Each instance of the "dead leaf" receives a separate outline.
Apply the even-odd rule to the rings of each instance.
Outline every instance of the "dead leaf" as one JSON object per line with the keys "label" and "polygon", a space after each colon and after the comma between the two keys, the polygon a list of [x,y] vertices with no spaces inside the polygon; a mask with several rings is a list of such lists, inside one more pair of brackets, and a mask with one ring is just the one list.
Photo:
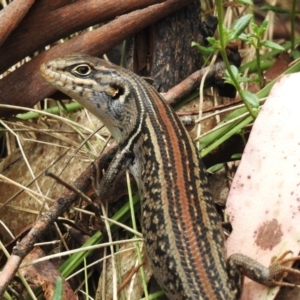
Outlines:
{"label": "dead leaf", "polygon": [[[19,271],[34,288],[41,287],[43,288],[45,300],[46,299],[52,300],[55,288],[57,278],[61,276],[57,269],[53,265],[50,261],[44,261],[39,263],[22,268],[21,267]],[[25,264],[31,261],[45,256],[44,252],[39,247],[35,247],[25,258],[22,262]],[[62,300],[77,300],[77,296],[75,295],[68,282],[63,282],[63,291]]]}
{"label": "dead leaf", "polygon": [[292,60],[288,53],[284,52],[283,51],[277,58],[273,65],[265,72],[264,77],[267,82],[269,82],[275,79],[282,74],[288,69],[289,65],[292,61]]}
{"label": "dead leaf", "polygon": [[[227,203],[226,211],[233,227],[233,231],[227,242],[227,248],[228,256],[234,253],[242,253],[255,259],[264,265],[269,266],[272,257],[281,255],[286,251],[292,251],[294,256],[298,255],[300,248],[300,233],[299,229],[300,217],[300,138],[299,130],[300,126],[300,119],[299,115],[300,107],[299,89],[300,73],[282,76],[273,88],[254,125],[240,164],[232,184]],[[270,289],[246,278],[242,300],[274,299],[279,288]]]}

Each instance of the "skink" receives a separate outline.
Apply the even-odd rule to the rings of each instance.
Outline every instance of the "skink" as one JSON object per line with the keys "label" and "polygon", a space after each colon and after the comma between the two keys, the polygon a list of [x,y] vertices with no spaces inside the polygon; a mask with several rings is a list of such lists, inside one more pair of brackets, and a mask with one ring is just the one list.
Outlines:
{"label": "skink", "polygon": [[155,277],[170,300],[197,300],[201,299],[218,300],[239,299],[241,295],[243,274],[265,285],[275,285],[277,280],[286,270],[277,262],[268,269],[252,259],[241,254],[234,254],[226,261],[224,242],[220,220],[215,208],[208,186],[208,181],[203,164],[189,135],[175,113],[155,90],[141,78],[127,70],[100,59],[86,55],[71,55],[44,63],[41,67],[41,72],[45,80],[64,93],[75,99],[103,122],[119,145],[119,151],[102,179],[98,193],[101,199],[105,199],[105,195],[111,188],[116,177],[126,168],[130,170],[137,182],[142,199],[142,229],[147,253],[151,262]]}

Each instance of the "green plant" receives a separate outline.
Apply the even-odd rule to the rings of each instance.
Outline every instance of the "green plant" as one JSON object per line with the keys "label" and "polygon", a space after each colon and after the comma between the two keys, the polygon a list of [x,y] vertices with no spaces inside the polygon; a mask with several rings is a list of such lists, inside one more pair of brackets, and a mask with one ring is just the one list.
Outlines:
{"label": "green plant", "polygon": [[261,59],[260,50],[262,46],[273,49],[282,51],[286,50],[283,47],[278,44],[268,40],[264,41],[262,41],[263,36],[266,30],[268,25],[268,21],[264,20],[260,27],[253,22],[251,22],[252,32],[248,33],[249,34],[241,33],[239,36],[239,38],[255,48],[256,56],[257,72],[258,78],[258,82],[261,87],[263,86],[262,72],[261,67]]}
{"label": "green plant", "polygon": [[62,299],[63,289],[63,281],[61,277],[58,277],[56,281],[55,288],[54,292],[53,299],[57,299],[58,300]]}
{"label": "green plant", "polygon": [[[202,55],[208,56],[218,51],[222,55],[226,68],[224,79],[228,83],[234,85],[243,100],[245,107],[237,109],[229,115],[209,133],[205,134],[201,139],[199,147],[202,157],[206,155],[235,134],[239,134],[243,128],[253,121],[259,112],[260,103],[262,98],[267,97],[272,87],[276,81],[276,79],[269,83],[256,94],[251,93],[241,88],[240,83],[249,82],[250,79],[242,77],[241,73],[250,68],[251,72],[255,72],[261,75],[263,69],[270,67],[276,55],[283,51],[289,50],[294,44],[290,42],[285,43],[282,47],[270,41],[262,41],[263,35],[267,27],[268,23],[264,22],[259,26],[252,21],[252,14],[247,14],[239,18],[230,29],[226,28],[223,23],[223,11],[222,0],[217,0],[218,12],[218,18],[219,38],[218,40],[212,37],[207,39],[210,45],[208,47],[204,47],[193,41],[191,45],[196,47]],[[248,44],[253,46],[257,52],[256,59],[238,68],[234,66],[230,65],[226,53],[226,48],[229,43],[236,39],[243,39]],[[300,63],[297,63],[284,72],[286,74],[296,72],[300,70]],[[273,50],[261,56],[258,50],[263,46],[273,49]],[[248,0],[238,1],[248,5],[253,5],[252,1]],[[247,34],[243,32],[250,25],[253,32]],[[294,43],[299,43],[300,39],[296,39]],[[293,15],[298,12],[294,10]],[[293,1],[293,8],[295,3]]]}
{"label": "green plant", "polygon": [[295,16],[298,14],[300,14],[300,10],[296,10],[296,0],[293,0],[291,10],[284,9],[276,6],[270,5],[265,5],[261,7],[262,10],[271,11],[282,14],[288,14],[291,21],[291,48],[292,52],[290,53],[295,57],[293,58],[298,58],[299,56],[299,51],[295,51]]}
{"label": "green plant", "polygon": [[252,14],[248,14],[241,17],[234,23],[233,27],[229,29],[224,26],[223,21],[223,11],[222,1],[218,0],[217,4],[218,8],[218,19],[219,37],[219,41],[213,37],[206,38],[211,46],[209,47],[203,47],[193,41],[192,46],[196,46],[202,54],[210,54],[219,51],[225,64],[227,70],[226,75],[225,81],[232,84],[236,88],[242,99],[247,109],[252,117],[256,119],[258,112],[257,108],[259,103],[255,96],[252,95],[248,92],[242,90],[239,81],[241,78],[238,73],[237,68],[230,65],[226,52],[226,48],[230,42],[238,38],[249,25],[252,18]]}

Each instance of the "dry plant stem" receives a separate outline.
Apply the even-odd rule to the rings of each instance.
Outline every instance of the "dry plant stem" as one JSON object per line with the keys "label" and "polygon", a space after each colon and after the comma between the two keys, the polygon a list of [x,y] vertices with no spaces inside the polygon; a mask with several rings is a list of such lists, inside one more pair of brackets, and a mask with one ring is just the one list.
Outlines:
{"label": "dry plant stem", "polygon": [[[14,276],[24,257],[33,249],[34,245],[40,238],[58,218],[62,214],[69,209],[71,205],[75,203],[80,196],[72,191],[67,190],[56,202],[35,224],[27,235],[13,248],[13,252],[11,256],[8,260],[4,268],[0,274],[0,299],[3,294],[7,286]],[[92,176],[94,176],[94,166],[91,164],[83,174],[74,182],[74,186],[82,192],[85,192],[90,186]],[[100,169],[105,169],[110,161],[115,155],[117,151],[118,147],[110,147],[96,160],[96,162]]]}
{"label": "dry plant stem", "polygon": [[[201,111],[204,113],[215,112],[213,111],[224,109],[228,107],[233,107],[231,106],[237,105],[243,102],[242,101],[240,98],[237,100],[231,101],[230,103],[226,103],[226,104],[219,105],[204,109]],[[199,115],[199,110],[193,110],[189,111],[180,111],[176,112],[178,116],[186,116],[195,115]]]}
{"label": "dry plant stem", "polygon": [[[195,72],[180,83],[174,87],[170,89],[167,93],[162,94],[166,101],[171,105],[177,104],[181,100],[190,95],[190,93],[197,89],[199,86],[199,84],[208,67],[207,67]],[[225,72],[225,66],[223,61],[221,61],[212,66],[211,66],[205,80],[205,85],[213,84],[216,76]]]}
{"label": "dry plant stem", "polygon": [[81,195],[79,196],[88,202],[86,203],[91,203],[91,199],[89,198],[83,193],[80,190],[64,181],[58,176],[54,174],[48,170],[46,170],[45,173],[45,175],[50,177],[55,180],[60,184],[66,188],[70,190],[79,195]]}
{"label": "dry plant stem", "polygon": [[2,10],[0,12],[0,33],[1,31],[0,40],[0,47],[15,28],[16,28],[28,11],[35,1],[33,0],[15,0],[12,2]]}
{"label": "dry plant stem", "polygon": [[5,266],[5,267],[0,274],[0,296],[1,298],[6,289],[9,283],[13,278],[18,268],[22,261],[22,258],[18,256],[14,255],[11,255],[8,260]]}
{"label": "dry plant stem", "polygon": [[119,296],[121,292],[131,280],[134,275],[138,272],[142,265],[142,264],[139,265],[134,267],[126,277],[125,279],[119,287],[118,286],[117,292],[118,296]]}
{"label": "dry plant stem", "polygon": [[[29,62],[25,64],[14,72],[3,78],[0,82],[0,103],[20,106],[31,107],[41,100],[53,93],[55,89],[46,83],[42,78],[39,71],[41,64],[56,57],[78,52],[89,54],[93,56],[98,56],[103,54],[123,40],[127,37],[187,5],[193,0],[168,0],[160,4],[153,5],[144,9],[132,12],[126,15],[121,16],[98,29],[91,31],[76,37],[65,43],[58,45],[39,55]],[[0,110],[0,116],[6,116],[8,111]]]}
{"label": "dry plant stem", "polygon": [[37,1],[21,24],[10,36],[0,49],[0,74],[25,57],[60,39],[80,30],[82,30],[90,26],[111,20],[118,16],[128,13],[135,10],[144,8],[157,3],[163,2],[165,0],[113,0],[95,0],[77,1],[67,5],[57,8],[50,7],[49,0],[41,0]]}
{"label": "dry plant stem", "polygon": [[[2,210],[12,201],[25,190],[23,189],[21,189],[17,192],[7,200],[0,206],[0,214]],[[27,183],[26,187],[29,187],[33,182],[39,178],[44,174],[44,170],[41,172],[34,178]],[[50,168],[62,158],[64,157],[64,156],[68,151],[67,149],[63,154],[58,157],[53,161],[49,167]]]}

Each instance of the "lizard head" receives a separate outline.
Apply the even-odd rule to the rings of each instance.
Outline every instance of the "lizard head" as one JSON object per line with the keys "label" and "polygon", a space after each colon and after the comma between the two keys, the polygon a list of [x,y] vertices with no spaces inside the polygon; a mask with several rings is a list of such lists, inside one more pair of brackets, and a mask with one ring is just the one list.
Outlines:
{"label": "lizard head", "polygon": [[111,133],[115,140],[120,144],[133,135],[133,131],[138,129],[142,120],[141,115],[144,111],[142,103],[142,97],[137,88],[141,79],[132,73],[101,59],[80,54],[76,54],[48,61],[41,66],[41,72],[46,81],[62,92],[73,98],[97,117],[101,120]]}

